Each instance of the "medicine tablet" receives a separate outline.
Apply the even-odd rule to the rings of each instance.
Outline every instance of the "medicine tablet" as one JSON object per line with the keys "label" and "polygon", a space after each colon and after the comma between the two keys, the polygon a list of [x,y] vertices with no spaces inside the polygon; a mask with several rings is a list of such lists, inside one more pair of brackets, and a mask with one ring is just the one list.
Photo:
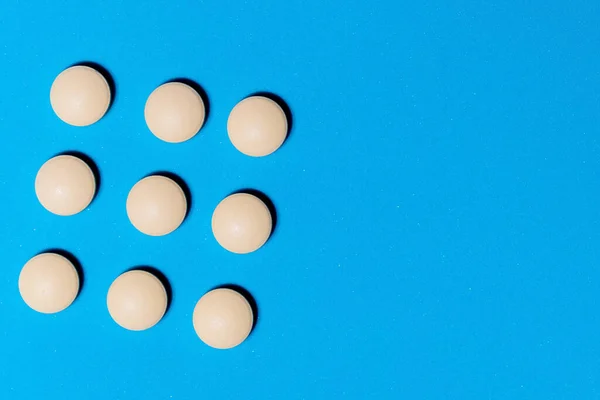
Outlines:
{"label": "medicine tablet", "polygon": [[240,344],[247,338],[251,331],[253,326],[253,312],[251,306],[244,296],[234,290],[222,288],[213,290],[207,293],[197,302],[193,314],[193,325],[196,332],[200,339],[206,344],[214,348],[221,349],[227,349],[232,348]]}
{"label": "medicine tablet", "polygon": [[108,82],[102,74],[93,68],[80,65],[71,67],[60,73],[54,81],[51,88],[50,95],[51,106],[56,114],[60,119],[68,124],[75,126],[88,126],[100,120],[105,114],[110,106],[111,98],[111,92]]}
{"label": "medicine tablet", "polygon": [[133,226],[141,232],[151,236],[161,236],[169,234],[179,227],[185,218],[187,210],[187,203],[185,194],[181,187],[173,180],[163,176],[155,175],[144,178],[134,185],[128,196],[126,206],[128,216]]}
{"label": "medicine tablet", "polygon": [[286,139],[288,127],[288,122],[284,111],[278,103],[264,96],[253,96],[245,99],[240,102],[234,107],[229,116],[227,124],[228,135],[233,145],[241,152],[247,155],[257,157],[269,155],[278,149]]}
{"label": "medicine tablet", "polygon": [[183,83],[177,82],[170,82],[160,86],[152,92],[147,101],[145,107],[145,118],[147,125],[151,132],[161,140],[172,143],[178,143],[186,141],[190,139],[198,133],[204,123],[205,115],[205,105],[199,93],[192,87]]}
{"label": "medicine tablet", "polygon": [[271,233],[272,225],[272,218],[269,210],[265,203],[255,196],[247,193],[237,193],[227,197],[219,203],[214,212],[212,218],[212,228],[214,237],[222,247],[234,253],[243,254],[252,252],[260,248],[268,239]]}
{"label": "medicine tablet", "polygon": [[77,271],[73,264],[66,258],[58,254],[52,253],[43,253],[34,257],[27,262],[22,269],[19,278],[18,285],[21,296],[27,305],[34,310],[39,312],[48,314],[60,312],[68,307],[76,299],[79,289],[79,276]]}
{"label": "medicine tablet", "polygon": [[148,272],[140,270],[133,270],[124,273],[114,280],[109,289],[107,297],[107,305],[109,313],[115,322],[122,327],[129,330],[139,331],[148,329],[155,325],[162,319],[167,309],[168,297],[164,286],[156,276]]}
{"label": "medicine tablet", "polygon": [[77,157],[69,155],[62,155],[53,158],[44,163],[38,172],[35,181],[35,190],[37,198],[44,208],[57,215],[66,216],[77,214],[86,208],[92,201],[96,192],[96,180],[93,172],[86,162]]}

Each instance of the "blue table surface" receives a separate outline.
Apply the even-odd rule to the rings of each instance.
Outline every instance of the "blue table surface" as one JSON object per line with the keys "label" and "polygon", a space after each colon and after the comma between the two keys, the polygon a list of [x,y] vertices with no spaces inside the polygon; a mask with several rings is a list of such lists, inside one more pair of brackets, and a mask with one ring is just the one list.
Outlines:
{"label": "blue table surface", "polygon": [[[355,0],[220,1],[4,0],[0,8],[0,255],[0,399],[91,400],[240,399],[600,399],[600,175],[600,4],[597,0],[506,2]],[[211,211],[224,196],[240,188],[255,188],[267,194],[276,206],[278,222],[272,239],[259,251],[242,257],[219,248],[210,231]],[[216,351],[200,342],[190,323],[194,305],[204,292],[221,284],[239,284],[253,294],[259,308],[258,325],[247,341],[231,351]],[[181,175],[194,196],[190,216],[174,234],[158,238],[141,235],[128,221],[124,205],[129,190],[138,179],[158,169]],[[227,114],[240,99],[259,90],[281,95],[293,112],[293,129],[284,146],[271,156],[257,159],[241,155],[226,138]],[[173,289],[172,307],[158,326],[143,332],[129,332],[115,325],[106,310],[106,293],[111,281],[123,271],[141,265],[156,267],[168,277]],[[30,257],[49,247],[70,251],[82,263],[85,280],[81,294],[69,309],[54,315],[40,315],[25,306],[16,287],[20,269]],[[73,217],[58,217],[42,209],[32,188],[37,169],[51,156],[64,151],[81,151],[97,162],[102,186],[90,208]],[[117,98],[102,121],[85,129],[68,126],[55,117],[49,103],[49,87],[63,68],[81,61],[98,62],[113,75]],[[200,134],[182,145],[165,144],[149,133],[142,114],[146,98],[157,85],[174,78],[190,78],[202,86],[210,99],[210,115]]]}

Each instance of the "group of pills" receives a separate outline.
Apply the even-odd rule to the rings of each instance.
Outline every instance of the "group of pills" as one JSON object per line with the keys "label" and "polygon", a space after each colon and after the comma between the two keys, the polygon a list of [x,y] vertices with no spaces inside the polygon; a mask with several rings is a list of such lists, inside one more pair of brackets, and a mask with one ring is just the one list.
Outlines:
{"label": "group of pills", "polygon": [[[63,154],[52,158],[41,166],[35,180],[36,197],[45,209],[57,215],[70,216],[85,210],[91,203],[96,193],[96,176],[89,164],[77,155]],[[108,288],[107,307],[112,320],[124,328],[137,331],[149,329],[160,321],[166,312],[169,299],[164,283],[151,271],[136,269],[120,274]],[[107,77],[96,68],[85,65],[76,65],[61,72],[52,85],[50,93],[51,107],[61,120],[73,126],[88,126],[100,120],[110,108],[112,93]],[[151,236],[164,236],[176,230],[185,219],[188,207],[186,195],[179,183],[167,176],[151,175],[142,179],[131,188],[126,201],[126,209],[129,220],[138,231]],[[26,304],[40,313],[57,313],[68,307],[76,298],[80,289],[79,273],[73,261],[57,252],[49,252],[36,255],[25,264],[19,276],[19,291]],[[200,339],[211,347],[222,349],[235,347],[245,340],[253,328],[255,315],[248,298],[238,291],[230,288],[218,288],[205,293],[196,304],[193,314],[193,326]],[[144,114],[148,128],[157,138],[170,143],[181,143],[194,137],[203,126],[206,114],[204,100],[195,88],[183,82],[168,82],[155,89],[146,102]],[[271,234],[273,222],[270,209],[260,198],[249,193],[236,193],[225,198],[216,207],[212,216],[212,231],[217,242],[230,252],[244,254],[256,251],[265,244]],[[228,135],[233,145],[242,153],[255,157],[265,156],[275,151],[283,144],[288,132],[288,117],[279,103],[265,96],[250,96],[238,103],[230,113],[227,124]]]}

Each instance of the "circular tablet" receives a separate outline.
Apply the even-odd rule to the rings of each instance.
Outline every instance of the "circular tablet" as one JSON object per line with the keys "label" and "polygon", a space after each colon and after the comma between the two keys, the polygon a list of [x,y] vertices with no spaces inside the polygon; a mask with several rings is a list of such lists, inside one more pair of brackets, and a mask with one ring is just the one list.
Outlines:
{"label": "circular tablet", "polygon": [[253,326],[253,312],[251,306],[244,296],[234,290],[222,288],[210,291],[203,296],[201,298],[196,305],[193,314],[193,325],[196,332],[200,339],[206,344],[214,348],[221,349],[227,349],[235,347],[240,344],[247,338],[251,331]]}
{"label": "circular tablet", "polygon": [[60,312],[68,307],[76,299],[79,289],[79,276],[75,267],[68,259],[58,254],[52,253],[43,253],[34,257],[27,262],[22,269],[19,278],[18,285],[21,296],[27,305],[34,310],[39,312],[48,314]]}
{"label": "circular tablet", "polygon": [[68,124],[76,126],[85,126],[93,124],[102,118],[108,110],[111,99],[111,93],[109,85],[104,76],[99,72],[91,67],[78,65],[71,67],[60,73],[54,81],[51,88],[50,95],[51,106],[56,114],[60,119]]}
{"label": "circular tablet", "polygon": [[168,298],[165,288],[159,279],[154,275],[148,272],[140,270],[133,270],[124,273],[115,279],[109,289],[107,297],[107,304],[108,310],[112,318],[117,324],[126,329],[136,331],[145,330],[150,328],[159,322],[165,313],[167,308]]}
{"label": "circular tablet", "polygon": [[272,225],[272,218],[268,207],[258,198],[250,194],[242,193],[238,193],[227,197],[219,203],[214,212],[212,218],[212,229],[215,238],[222,247],[234,253],[243,254],[252,252],[260,248],[268,239],[271,233]]}
{"label": "circular tablet", "polygon": [[181,187],[173,180],[163,176],[155,175],[144,178],[134,185],[128,196],[126,206],[128,216],[133,226],[141,232],[151,236],[161,236],[166,235],[178,228],[185,218],[187,209],[187,203],[185,194]]}
{"label": "circular tablet", "polygon": [[94,197],[96,190],[96,181],[93,173],[90,167],[84,161],[77,157],[68,155],[62,155],[52,158],[44,163],[38,172],[35,181],[35,191],[38,199],[42,206],[52,213],[63,216],[67,216],[76,214],[84,210],[90,204]]}
{"label": "circular tablet", "polygon": [[288,122],[284,110],[274,101],[266,97],[260,96],[253,96],[245,99],[240,102],[234,107],[229,116],[227,124],[228,135],[233,145],[241,152],[247,155],[257,157],[269,155],[278,149],[286,139],[288,127]]}
{"label": "circular tablet", "polygon": [[145,118],[147,125],[151,132],[161,140],[172,143],[178,143],[186,141],[196,135],[203,125],[205,117],[205,105],[199,93],[192,87],[183,83],[177,82],[171,82],[162,85],[155,89],[150,95],[145,106]]}

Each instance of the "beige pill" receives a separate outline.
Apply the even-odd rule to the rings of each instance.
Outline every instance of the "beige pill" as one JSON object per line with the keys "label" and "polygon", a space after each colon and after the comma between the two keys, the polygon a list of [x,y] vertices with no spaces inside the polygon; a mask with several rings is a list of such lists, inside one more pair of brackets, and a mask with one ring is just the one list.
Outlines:
{"label": "beige pill", "polygon": [[77,157],[69,155],[62,155],[53,158],[44,163],[38,172],[35,181],[35,190],[37,198],[44,208],[57,215],[66,216],[77,214],[86,208],[90,204],[94,197],[96,190],[96,181],[93,173],[90,167],[84,161]]}
{"label": "beige pill", "polygon": [[212,218],[212,229],[215,238],[222,247],[234,253],[243,254],[252,252],[260,248],[268,239],[271,233],[272,225],[272,218],[268,207],[258,198],[250,194],[242,193],[238,193],[227,197],[219,203],[214,212]]}
{"label": "beige pill", "polygon": [[54,81],[51,88],[50,95],[51,106],[58,117],[68,124],[76,126],[85,126],[93,124],[102,118],[109,108],[111,99],[111,93],[109,85],[104,76],[96,70],[90,67],[81,65],[68,68],[60,73]]}
{"label": "beige pill", "polygon": [[227,124],[228,135],[233,145],[241,152],[247,155],[257,157],[269,155],[278,149],[286,139],[288,127],[288,122],[284,110],[274,101],[266,97],[260,96],[253,96],[245,99],[240,102],[234,107],[229,116]]}
{"label": "beige pill", "polygon": [[115,322],[122,327],[129,330],[139,331],[148,329],[155,325],[162,319],[167,309],[168,297],[164,286],[156,276],[148,272],[140,270],[133,270],[124,273],[114,280],[109,289],[107,297],[107,305],[109,313]]}
{"label": "beige pill", "polygon": [[145,107],[145,118],[147,125],[151,132],[161,140],[172,143],[178,143],[186,141],[190,139],[198,133],[204,123],[205,115],[205,105],[199,93],[192,87],[183,83],[177,82],[172,82],[161,85],[152,92],[147,101]]}
{"label": "beige pill", "polygon": [[68,307],[76,299],[79,289],[79,276],[75,267],[69,260],[59,254],[51,253],[43,253],[34,257],[27,262],[22,269],[19,278],[18,285],[21,296],[27,305],[34,310],[39,312],[48,314],[60,312]]}
{"label": "beige pill", "polygon": [[141,232],[151,236],[161,236],[169,234],[179,227],[185,218],[187,207],[187,203],[185,194],[181,187],[173,180],[163,176],[155,175],[144,178],[134,185],[128,196],[126,206],[128,216],[133,226]]}
{"label": "beige pill", "polygon": [[227,349],[235,347],[240,344],[247,338],[251,331],[253,326],[253,312],[251,306],[244,296],[234,290],[221,288],[213,290],[207,293],[197,302],[193,314],[193,325],[196,332],[200,339],[206,344],[214,348],[221,349]]}

